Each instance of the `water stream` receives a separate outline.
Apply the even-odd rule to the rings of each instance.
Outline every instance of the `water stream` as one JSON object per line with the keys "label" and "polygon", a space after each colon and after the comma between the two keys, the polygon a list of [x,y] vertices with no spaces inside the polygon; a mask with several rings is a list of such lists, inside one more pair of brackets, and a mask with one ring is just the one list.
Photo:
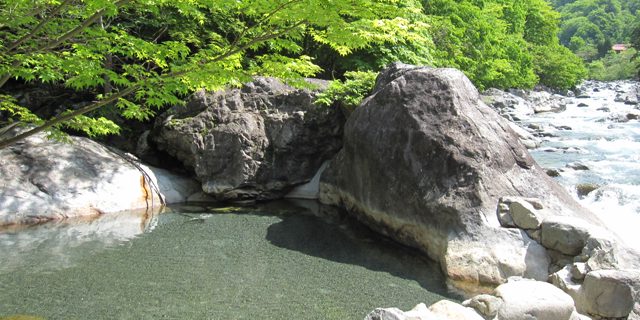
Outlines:
{"label": "water stream", "polygon": [[447,297],[456,299],[447,290],[443,277],[437,265],[411,250],[397,245],[338,215],[319,216],[309,209],[289,203],[276,203],[271,205],[248,208],[207,208],[195,206],[171,207],[171,212],[153,216],[136,213],[106,215],[94,221],[69,221],[0,233],[0,317],[19,314],[27,314],[49,319],[361,319],[375,307],[392,306],[408,309],[421,302],[429,304]]}
{"label": "water stream", "polygon": [[[360,319],[376,307],[394,306],[406,310],[421,302],[429,304],[444,298],[457,299],[447,288],[439,267],[416,252],[388,241],[340,215],[323,213],[311,202],[299,204],[280,203],[248,208],[219,208],[192,206],[177,206],[162,214],[150,216],[139,212],[112,214],[91,221],[73,220],[15,230],[0,230],[0,317],[25,314],[47,319]],[[635,106],[613,101],[617,91],[628,91],[636,82],[591,85],[588,91],[589,98],[575,98],[562,113],[540,113],[522,119],[521,126],[539,128],[546,136],[542,146],[531,153],[541,166],[560,171],[559,181],[577,200],[597,214],[632,246],[640,244],[640,234],[635,230],[640,224],[640,123],[624,116],[635,111]],[[576,184],[593,183],[599,188],[585,196],[577,195]],[[589,170],[575,170],[577,162]]]}
{"label": "water stream", "polygon": [[[584,97],[571,99],[565,111],[558,113],[540,113],[523,119],[521,124],[525,127],[540,127],[547,135],[540,148],[530,151],[541,166],[560,170],[560,175],[557,179],[578,201],[595,213],[626,240],[627,244],[640,249],[640,234],[636,231],[640,223],[640,122],[632,116],[640,114],[637,106],[614,100],[619,93],[630,92],[639,83],[630,81],[620,81],[609,83],[595,82],[585,85]],[[598,188],[586,195],[579,195],[575,186],[586,183],[593,184]],[[581,168],[573,165],[577,163],[587,166]]]}

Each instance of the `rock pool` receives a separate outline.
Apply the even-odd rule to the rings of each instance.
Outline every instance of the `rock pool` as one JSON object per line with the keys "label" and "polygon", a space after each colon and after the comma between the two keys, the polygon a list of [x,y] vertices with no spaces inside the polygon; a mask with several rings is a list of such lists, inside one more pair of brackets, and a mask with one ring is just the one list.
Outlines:
{"label": "rock pool", "polygon": [[338,215],[324,215],[291,203],[275,203],[251,208],[210,208],[199,206],[174,206],[166,213],[151,216],[140,213],[109,214],[92,221],[69,221],[15,230],[0,231],[0,317],[24,314],[50,319],[361,319],[375,307],[395,306],[406,310],[421,302],[429,304],[445,298],[456,300],[456,296],[449,292],[437,264],[425,259],[417,252],[397,245]]}

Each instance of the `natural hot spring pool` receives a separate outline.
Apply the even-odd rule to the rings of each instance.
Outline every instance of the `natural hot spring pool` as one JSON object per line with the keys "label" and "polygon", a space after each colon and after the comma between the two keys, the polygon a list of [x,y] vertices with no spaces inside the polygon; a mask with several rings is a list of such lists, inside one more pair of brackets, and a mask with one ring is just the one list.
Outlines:
{"label": "natural hot spring pool", "polygon": [[268,205],[233,210],[192,206],[178,206],[170,208],[169,212],[150,217],[137,213],[110,214],[91,221],[70,221],[10,231],[0,231],[0,317],[22,314],[32,315],[48,319],[361,319],[375,307],[396,306],[406,310],[421,302],[429,304],[446,297],[456,299],[447,289],[437,264],[419,257],[416,252],[387,241],[340,217],[319,216],[308,209],[289,203],[274,203]]}

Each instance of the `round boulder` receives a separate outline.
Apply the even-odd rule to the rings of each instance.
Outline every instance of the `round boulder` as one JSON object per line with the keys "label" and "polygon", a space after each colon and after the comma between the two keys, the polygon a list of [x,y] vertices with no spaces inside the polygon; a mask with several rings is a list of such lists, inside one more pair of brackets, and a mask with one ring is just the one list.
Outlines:
{"label": "round boulder", "polygon": [[497,313],[497,319],[504,320],[568,320],[575,316],[575,309],[573,299],[567,294],[558,288],[546,282],[527,280],[510,280],[510,281],[496,288],[494,295],[504,300],[500,308]]}
{"label": "round boulder", "polygon": [[564,254],[574,256],[580,254],[589,238],[589,232],[590,226],[584,221],[578,218],[566,217],[551,217],[544,220],[541,224],[541,242],[544,247],[555,250]]}
{"label": "round boulder", "polygon": [[599,317],[612,318],[620,318],[627,317],[634,309],[634,303],[637,306],[640,296],[640,271],[636,270],[596,270],[588,273],[584,279],[583,288],[584,297],[583,301],[585,304],[583,307],[585,313]]}

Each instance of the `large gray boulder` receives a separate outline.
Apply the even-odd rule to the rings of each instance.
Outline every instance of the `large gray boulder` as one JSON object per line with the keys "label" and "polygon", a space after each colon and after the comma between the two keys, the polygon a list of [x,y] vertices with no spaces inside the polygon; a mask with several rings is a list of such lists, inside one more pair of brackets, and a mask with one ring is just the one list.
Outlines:
{"label": "large gray boulder", "polygon": [[541,244],[547,248],[552,249],[564,254],[569,255],[576,256],[583,250],[590,235],[591,226],[584,221],[580,219],[568,217],[551,217],[543,221],[541,225]]}
{"label": "large gray boulder", "polygon": [[71,137],[68,143],[57,142],[48,140],[42,135],[37,135],[0,150],[0,225],[37,223],[47,221],[79,216],[86,216],[135,209],[159,209],[166,203],[184,202],[193,193],[198,192],[198,184],[192,179],[181,177],[163,170],[147,167],[134,158],[85,138]]}
{"label": "large gray boulder", "polygon": [[578,308],[587,314],[594,316],[606,318],[626,318],[629,314],[633,312],[633,318],[638,319],[640,315],[640,270],[598,270],[587,273],[582,288],[582,297],[578,299]]}
{"label": "large gray boulder", "polygon": [[381,74],[374,91],[350,117],[345,126],[344,147],[321,176],[320,197],[322,202],[344,207],[372,227],[401,242],[420,249],[441,263],[444,272],[456,285],[476,287],[483,285],[494,287],[513,275],[543,280],[547,278],[549,261],[545,249],[520,229],[501,228],[496,212],[497,201],[504,196],[517,196],[543,199],[544,207],[555,215],[581,216],[585,220],[597,222],[597,218],[579,205],[535,163],[506,121],[482,102],[476,89],[462,72],[452,69],[435,69],[395,64]]}
{"label": "large gray boulder", "polygon": [[[271,78],[258,78],[242,87],[213,92],[200,91],[194,94],[186,105],[172,108],[157,120],[155,129],[151,136],[158,148],[165,151],[179,160],[188,168],[194,171],[197,178],[201,183],[203,191],[221,200],[262,200],[282,197],[295,186],[309,181],[324,162],[334,156],[341,146],[342,127],[344,122],[343,116],[339,110],[320,106],[313,103],[318,90],[296,89]],[[318,86],[326,86],[325,82],[315,81]]]}

